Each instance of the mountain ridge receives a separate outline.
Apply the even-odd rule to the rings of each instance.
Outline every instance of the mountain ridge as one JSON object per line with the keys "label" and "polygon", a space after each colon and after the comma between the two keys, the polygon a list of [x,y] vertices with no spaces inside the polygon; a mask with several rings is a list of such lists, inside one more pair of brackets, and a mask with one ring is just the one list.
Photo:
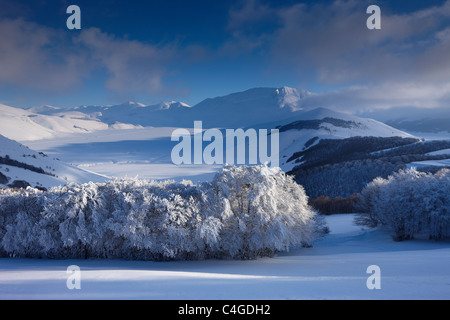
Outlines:
{"label": "mountain ridge", "polygon": [[117,105],[100,105],[78,106],[64,109],[50,106],[35,107],[28,109],[32,112],[43,115],[55,115],[60,116],[69,115],[78,112],[83,113],[88,119],[101,121],[109,125],[118,122],[144,126],[170,126],[187,127],[192,126],[194,121],[203,120],[205,127],[244,127],[250,123],[255,124],[270,121],[274,119],[281,120],[290,116],[292,112],[299,111],[298,102],[305,97],[312,94],[308,91],[286,87],[279,88],[259,87],[222,96],[206,99],[192,106],[180,101],[171,101],[150,105],[134,102],[128,102]]}
{"label": "mountain ridge", "polygon": [[[0,129],[0,133],[14,140],[22,141],[20,133],[34,131],[34,126],[38,126],[43,132],[32,139],[46,139],[56,135],[69,135],[73,133],[94,133],[98,130],[110,130],[149,127],[171,127],[192,128],[195,121],[202,120],[202,128],[242,128],[271,129],[280,128],[280,156],[283,169],[293,169],[284,159],[289,159],[294,153],[308,148],[324,139],[343,139],[358,136],[397,137],[413,137],[407,133],[372,119],[365,118],[324,108],[304,109],[299,107],[304,98],[315,94],[309,91],[285,87],[278,88],[260,87],[217,97],[206,99],[192,107],[182,102],[173,101],[150,105],[130,101],[119,105],[97,106],[82,106],[66,109],[49,106],[31,109],[41,113],[33,113],[29,110],[15,110],[29,122],[30,130],[20,130],[18,139],[4,128]],[[0,107],[0,117],[4,115]],[[57,125],[64,126],[60,130]],[[16,109],[8,107],[10,111]],[[71,126],[65,129],[64,125]]]}

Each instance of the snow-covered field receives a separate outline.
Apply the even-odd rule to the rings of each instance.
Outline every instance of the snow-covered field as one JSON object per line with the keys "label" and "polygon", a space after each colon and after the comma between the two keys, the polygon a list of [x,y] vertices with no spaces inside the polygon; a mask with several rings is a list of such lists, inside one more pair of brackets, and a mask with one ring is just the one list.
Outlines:
{"label": "snow-covered field", "polygon": [[[247,261],[211,260],[203,261],[157,262],[102,260],[48,260],[0,259],[0,299],[112,299],[223,300],[240,299],[245,300],[330,299],[450,299],[450,242],[436,242],[421,240],[394,242],[388,234],[380,230],[364,230],[353,225],[353,215],[335,215],[326,217],[331,233],[315,243],[314,247],[297,249],[274,257]],[[378,265],[381,272],[381,289],[369,290],[366,283],[371,274],[366,273],[370,265]],[[67,273],[67,268],[73,264],[80,268],[81,289],[68,290],[67,279],[72,275]]]}
{"label": "snow-covered field", "polygon": [[138,129],[112,129],[100,131],[93,133],[63,135],[59,137],[34,141],[21,141],[31,149],[41,151],[87,171],[110,177],[124,177],[156,180],[173,179],[177,180],[188,179],[194,182],[211,180],[222,165],[176,165],[172,163],[171,156],[172,149],[178,142],[171,142],[171,133],[177,128],[167,127],[147,127]]}

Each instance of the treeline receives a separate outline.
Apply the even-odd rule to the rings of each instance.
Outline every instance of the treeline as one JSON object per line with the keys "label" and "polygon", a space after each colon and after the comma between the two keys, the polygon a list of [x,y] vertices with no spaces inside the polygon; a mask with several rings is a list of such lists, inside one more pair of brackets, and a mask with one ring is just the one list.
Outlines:
{"label": "treeline", "polygon": [[445,149],[450,149],[450,140],[434,140],[430,141],[421,141],[416,143],[403,145],[390,149],[381,151],[372,155],[373,158],[392,157],[396,156],[409,155],[421,155],[427,157],[430,159],[436,159],[436,156],[430,156],[425,154],[432,152]]}
{"label": "treeline", "polygon": [[379,160],[365,159],[345,162],[336,164],[329,164],[308,169],[299,169],[295,170],[296,181],[304,187],[307,193],[310,198],[317,198],[324,195],[333,198],[339,197],[346,198],[359,193],[365,185],[374,179],[380,176],[386,178],[391,174],[405,167],[405,163],[401,162],[393,162],[385,160]]}
{"label": "treeline", "polygon": [[311,129],[313,130],[324,129],[323,123],[327,123],[331,124],[336,127],[351,128],[356,128],[362,125],[361,123],[356,123],[355,121],[351,121],[327,117],[319,120],[318,119],[312,120],[301,120],[293,122],[289,124],[277,127],[281,133],[283,132],[294,129],[298,130]]}
{"label": "treeline", "polygon": [[288,160],[288,162],[293,161],[300,158],[303,163],[300,167],[306,169],[328,164],[334,164],[347,161],[367,159],[368,158],[376,158],[371,155],[374,152],[406,145],[410,145],[420,141],[420,140],[413,138],[389,137],[352,137],[345,139],[323,139],[317,144],[304,151],[301,151],[293,154]]}
{"label": "treeline", "polygon": [[[386,138],[368,137],[355,137],[341,140],[322,140],[317,144],[306,150],[296,154],[303,162],[288,173],[295,176],[296,181],[304,187],[308,196],[314,199],[322,196],[347,198],[359,193],[370,182],[377,177],[386,178],[393,173],[406,168],[408,163],[419,161],[447,159],[449,155],[427,155],[431,152],[450,148],[450,141],[420,141],[416,139],[395,137]],[[435,172],[436,168],[423,168],[419,170]]]}
{"label": "treeline", "polygon": [[47,172],[40,167],[38,167],[31,165],[12,159],[11,159],[9,155],[5,155],[5,157],[0,156],[0,164],[12,166],[24,169],[41,174],[45,174],[51,176],[55,176],[55,175],[49,172]]}
{"label": "treeline", "polygon": [[308,200],[309,205],[316,209],[321,214],[327,215],[334,214],[338,214],[357,213],[358,211],[356,206],[358,199],[358,195],[353,195],[347,198],[335,197],[337,198],[331,198],[327,196],[322,196],[318,198]]}

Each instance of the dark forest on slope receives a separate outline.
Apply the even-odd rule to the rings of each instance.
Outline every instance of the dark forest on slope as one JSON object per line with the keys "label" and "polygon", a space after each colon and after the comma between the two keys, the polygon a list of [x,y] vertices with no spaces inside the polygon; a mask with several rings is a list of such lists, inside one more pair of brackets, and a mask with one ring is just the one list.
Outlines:
{"label": "dark forest on slope", "polygon": [[[320,141],[306,150],[295,153],[289,160],[299,164],[288,173],[293,175],[298,183],[304,186],[307,194],[310,198],[318,198],[322,196],[347,198],[359,193],[366,184],[378,177],[386,178],[393,173],[405,168],[409,163],[419,161],[448,159],[450,155],[427,155],[431,152],[450,148],[450,141],[446,140],[438,141],[424,141],[412,138],[390,137],[386,138],[376,137],[353,137],[348,139],[336,140],[327,139]],[[421,167],[417,170],[435,172],[443,167]]]}

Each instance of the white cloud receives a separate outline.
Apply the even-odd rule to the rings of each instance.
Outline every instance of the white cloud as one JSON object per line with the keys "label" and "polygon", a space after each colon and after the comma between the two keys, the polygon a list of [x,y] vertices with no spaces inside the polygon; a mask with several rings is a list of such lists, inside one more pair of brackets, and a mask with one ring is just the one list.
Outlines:
{"label": "white cloud", "polygon": [[365,86],[352,86],[345,89],[325,92],[309,96],[301,100],[301,107],[308,108],[324,107],[351,113],[365,113],[377,110],[386,110],[392,108],[409,108],[413,107],[428,108],[447,108],[450,104],[450,82],[439,86],[432,84],[426,85],[409,82],[398,83],[392,82],[386,82],[375,85]]}
{"label": "white cloud", "polygon": [[116,37],[103,32],[96,28],[89,28],[83,29],[79,32],[71,32],[64,29],[56,30],[22,19],[0,19],[0,85],[37,90],[42,93],[57,94],[72,91],[95,72],[103,71],[109,76],[103,86],[112,92],[125,95],[139,93],[151,94],[173,92],[177,90],[166,87],[164,80],[172,72],[171,68],[179,61],[192,59],[202,51],[194,47],[179,48],[176,44],[160,45],[154,45],[132,40]]}
{"label": "white cloud", "polygon": [[172,47],[160,47],[143,43],[138,41],[123,39],[107,34],[96,28],[91,28],[82,31],[80,35],[76,40],[77,44],[84,48],[97,67],[105,68],[110,76],[105,85],[109,89],[118,93],[131,92],[145,92],[150,94],[162,91],[164,87],[163,79],[167,72],[166,67],[169,62],[174,58],[175,51]]}
{"label": "white cloud", "polygon": [[65,47],[59,47],[59,43],[67,41],[63,33],[20,19],[12,20],[8,19],[0,20],[0,84],[17,85],[21,87],[39,89],[53,92],[55,91],[68,90],[80,83],[80,79],[88,72],[86,65],[83,61],[85,57],[79,52],[73,48]]}

